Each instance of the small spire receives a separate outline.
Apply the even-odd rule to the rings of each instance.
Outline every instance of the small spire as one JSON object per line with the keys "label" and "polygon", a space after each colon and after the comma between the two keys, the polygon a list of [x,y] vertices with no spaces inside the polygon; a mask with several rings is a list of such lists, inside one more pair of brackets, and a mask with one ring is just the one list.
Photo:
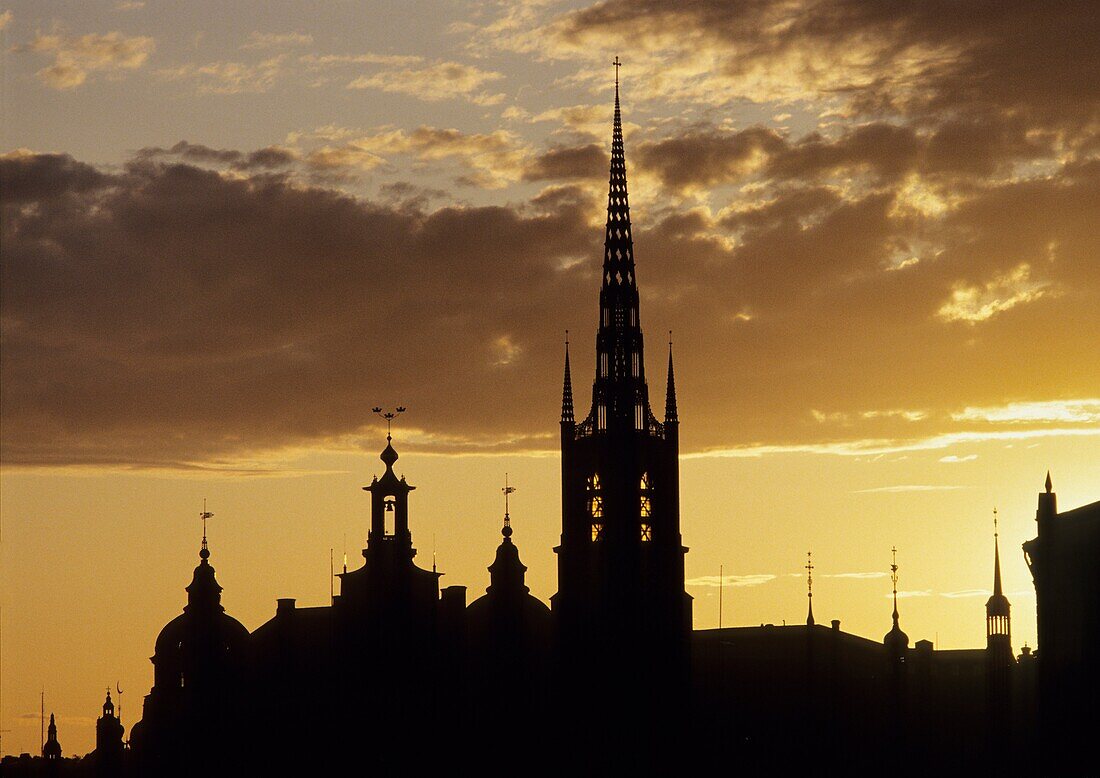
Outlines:
{"label": "small spire", "polygon": [[1052,493],[1052,480],[1051,475],[1049,469],[1048,470],[1045,482],[1045,489],[1047,494]]}
{"label": "small spire", "polygon": [[565,360],[561,422],[570,424],[575,422],[574,409],[571,380],[569,349],[569,331],[566,329],[565,352]]}
{"label": "small spire", "polygon": [[678,423],[677,404],[674,374],[673,359],[673,353],[672,332],[670,329],[669,334],[669,349],[666,398],[665,420],[666,424],[671,423]]}
{"label": "small spire", "polygon": [[995,554],[994,589],[993,594],[996,597],[1003,597],[1001,574],[999,558],[999,543],[998,520],[997,510],[995,506],[993,510],[994,522]]}
{"label": "small spire", "polygon": [[807,564],[805,568],[807,571],[807,588],[808,606],[807,625],[812,627],[815,623],[812,608],[812,571],[814,567],[812,563],[812,551],[807,551]]}

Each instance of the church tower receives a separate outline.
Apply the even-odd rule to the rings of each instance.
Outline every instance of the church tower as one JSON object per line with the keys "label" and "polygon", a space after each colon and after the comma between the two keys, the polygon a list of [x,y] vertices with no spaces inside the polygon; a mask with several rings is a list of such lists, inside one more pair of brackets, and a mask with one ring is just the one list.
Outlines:
{"label": "church tower", "polygon": [[1011,641],[1010,603],[1003,592],[999,556],[999,538],[997,512],[994,508],[994,535],[995,547],[993,592],[986,604],[986,630],[987,638],[986,659],[987,725],[990,744],[996,757],[1004,757],[1004,749],[1010,736],[1012,723],[1012,695],[1013,669],[1015,662]]}
{"label": "church tower", "polygon": [[617,76],[609,187],[596,342],[596,368],[590,413],[578,422],[575,418],[567,343],[561,422],[563,524],[558,554],[559,591],[551,600],[559,626],[567,683],[583,684],[595,696],[601,693],[641,710],[681,688],[686,676],[688,642],[691,626],[691,600],[684,588],[684,548],[680,532],[678,462],[678,420],[670,343],[664,422],[658,421],[651,409],[646,378],[629,204]]}

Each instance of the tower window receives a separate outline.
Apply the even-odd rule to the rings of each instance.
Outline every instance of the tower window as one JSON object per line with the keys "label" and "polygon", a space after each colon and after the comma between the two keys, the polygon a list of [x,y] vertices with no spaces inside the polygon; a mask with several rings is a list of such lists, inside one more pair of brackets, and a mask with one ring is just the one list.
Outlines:
{"label": "tower window", "polygon": [[600,373],[601,377],[607,377],[608,373],[608,355],[605,353],[600,353]]}
{"label": "tower window", "polygon": [[635,427],[637,430],[641,430],[645,428],[644,407],[640,402],[635,407]]}
{"label": "tower window", "polygon": [[632,376],[636,378],[639,376],[639,357],[636,352],[632,354]]}
{"label": "tower window", "polygon": [[650,519],[652,515],[652,491],[649,478],[648,473],[644,472],[640,478],[639,489],[639,515],[641,520],[640,527],[640,539],[644,542],[652,541],[652,525]]}
{"label": "tower window", "polygon": [[606,429],[607,425],[606,410],[606,406],[600,403],[597,407],[597,427],[601,430]]}
{"label": "tower window", "polygon": [[603,527],[602,517],[603,513],[601,483],[597,472],[590,477],[586,479],[586,496],[587,510],[590,518],[591,540],[594,542],[602,539]]}

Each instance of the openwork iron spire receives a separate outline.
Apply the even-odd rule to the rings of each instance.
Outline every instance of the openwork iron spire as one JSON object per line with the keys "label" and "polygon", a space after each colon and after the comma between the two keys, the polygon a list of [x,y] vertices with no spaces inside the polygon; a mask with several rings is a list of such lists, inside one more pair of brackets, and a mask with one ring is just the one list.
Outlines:
{"label": "openwork iron spire", "polygon": [[570,367],[569,348],[568,331],[566,331],[565,350],[565,361],[563,387],[563,394],[561,420],[562,423],[574,423],[575,419]]}
{"label": "openwork iron spire", "polygon": [[670,330],[669,337],[669,349],[667,379],[666,396],[665,424],[673,424],[678,423],[677,404],[673,360],[672,335]]}
{"label": "openwork iron spire", "polygon": [[621,64],[616,57],[616,85],[608,201],[605,235],[604,275],[603,287],[625,285],[635,289],[633,245],[630,227],[630,220],[618,77],[618,68]]}
{"label": "openwork iron spire", "polygon": [[620,433],[632,430],[659,436],[664,434],[662,426],[651,413],[644,371],[643,339],[640,324],[638,290],[636,280],[629,206],[617,70],[621,63],[616,57],[616,89],[604,254],[600,298],[600,325],[597,336],[597,371],[593,389],[593,410],[581,427],[579,435],[613,429]]}

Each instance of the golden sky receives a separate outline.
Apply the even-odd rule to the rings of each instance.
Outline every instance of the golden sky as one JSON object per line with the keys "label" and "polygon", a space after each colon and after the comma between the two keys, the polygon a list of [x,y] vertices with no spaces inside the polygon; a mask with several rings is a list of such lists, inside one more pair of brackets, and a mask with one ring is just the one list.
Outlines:
{"label": "golden sky", "polygon": [[394,438],[414,493],[411,527],[425,567],[435,546],[445,582],[481,591],[498,537],[504,472],[519,486],[512,512],[533,591],[544,599],[556,589],[553,553],[560,519],[556,446],[564,330],[570,330],[578,404],[591,381],[613,88],[611,58],[621,56],[627,163],[652,393],[660,399],[668,329],[675,333],[681,423],[683,528],[697,626],[717,624],[717,567],[726,571],[725,624],[804,619],[804,552],[816,555],[815,614],[873,638],[889,629],[889,547],[898,545],[904,629],[946,647],[982,645],[982,607],[991,579],[991,511],[997,505],[1016,647],[1034,639],[1034,598],[1018,544],[1032,536],[1035,496],[1049,467],[1063,508],[1100,499],[1100,53],[1100,17],[1091,3],[858,2],[469,2],[423,3],[18,2],[0,5],[4,81],[0,87],[2,478],[2,751],[38,749],[38,691],[44,687],[67,753],[88,751],[104,686],[120,681],[127,727],[152,679],[148,658],[158,629],[180,610],[197,552],[201,499],[210,499],[213,558],[230,612],[252,630],[273,614],[275,597],[325,602],[329,548],[358,564],[368,510],[359,488],[377,468],[384,435],[371,406],[409,405]]}

